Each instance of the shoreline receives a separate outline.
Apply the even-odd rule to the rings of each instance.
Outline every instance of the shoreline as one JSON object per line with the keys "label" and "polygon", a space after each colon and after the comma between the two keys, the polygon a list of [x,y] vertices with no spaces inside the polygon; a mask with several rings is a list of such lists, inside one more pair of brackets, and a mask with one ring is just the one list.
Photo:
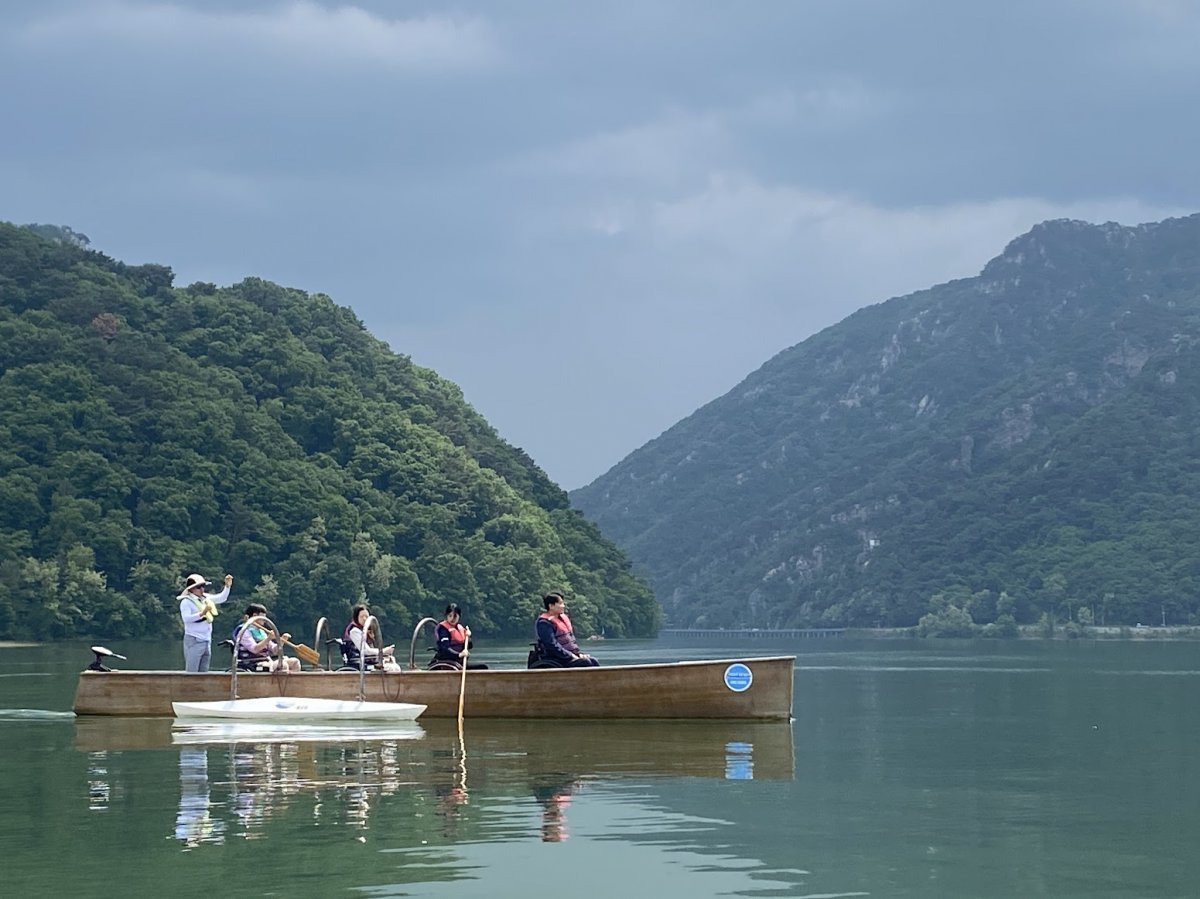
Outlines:
{"label": "shoreline", "polygon": [[915,628],[847,628],[844,632],[846,637],[887,640],[900,639],[928,640],[949,639],[980,639],[1000,641],[1011,640],[1174,640],[1183,641],[1200,639],[1200,626],[1183,625],[1167,626],[1126,625],[1116,626],[1089,626],[1075,625],[1071,628],[1059,624],[1049,635],[1041,625],[1019,625],[1017,635],[1008,637],[985,637],[979,634],[953,638],[936,636],[924,637],[918,635]]}

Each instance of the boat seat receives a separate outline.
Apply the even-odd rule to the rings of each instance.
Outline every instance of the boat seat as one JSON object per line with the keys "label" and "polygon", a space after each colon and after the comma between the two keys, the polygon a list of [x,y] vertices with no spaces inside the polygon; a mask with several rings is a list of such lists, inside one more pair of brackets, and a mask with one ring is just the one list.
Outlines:
{"label": "boat seat", "polygon": [[[360,653],[352,642],[339,638],[332,638],[326,641],[326,647],[336,644],[342,660],[341,666],[335,670],[339,671],[359,671]],[[364,667],[369,671],[374,670],[376,666],[370,663]]]}
{"label": "boat seat", "polygon": [[[270,670],[269,659],[258,658],[254,659],[237,659],[237,667],[239,671],[256,673],[267,672]],[[227,638],[220,642],[220,645],[228,648],[231,654],[230,666],[227,670],[232,671],[233,666],[236,655],[234,640]]]}
{"label": "boat seat", "polygon": [[540,642],[536,641],[531,644],[531,649],[527,658],[527,669],[536,669],[559,668],[565,667],[563,663],[557,659],[550,657],[545,654]]}
{"label": "boat seat", "polygon": [[461,671],[461,663],[453,660],[439,659],[436,655],[437,647],[433,646],[426,648],[433,656],[426,665],[426,669],[432,671]]}
{"label": "boat seat", "polygon": [[225,671],[232,671],[234,666],[234,659],[236,658],[234,641],[230,638],[227,638],[219,642],[219,645],[228,649],[231,655],[229,664]]}

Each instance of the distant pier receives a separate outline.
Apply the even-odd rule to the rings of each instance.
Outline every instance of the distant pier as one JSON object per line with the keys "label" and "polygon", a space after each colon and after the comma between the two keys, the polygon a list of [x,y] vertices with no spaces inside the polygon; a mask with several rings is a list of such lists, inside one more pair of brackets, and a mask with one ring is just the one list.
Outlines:
{"label": "distant pier", "polygon": [[779,629],[739,629],[699,628],[677,629],[666,628],[659,631],[659,637],[691,639],[724,638],[773,640],[778,639],[820,639],[841,637],[845,634],[846,628],[801,628]]}

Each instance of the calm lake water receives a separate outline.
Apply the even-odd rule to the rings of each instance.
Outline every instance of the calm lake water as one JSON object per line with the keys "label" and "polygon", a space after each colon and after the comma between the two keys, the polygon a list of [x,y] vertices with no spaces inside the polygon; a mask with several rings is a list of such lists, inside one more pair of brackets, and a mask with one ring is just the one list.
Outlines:
{"label": "calm lake water", "polygon": [[[1200,894],[1200,775],[1198,771],[1200,646],[1194,643],[862,642],[839,639],[699,645],[608,641],[596,647],[603,661],[796,654],[795,720],[790,724],[750,724],[467,721],[461,746],[454,721],[344,731],[288,733],[241,726],[173,728],[170,720],[77,719],[69,714],[77,671],[91,659],[85,647],[0,648],[0,865],[3,894],[21,896],[328,896],[539,897],[572,893],[592,898],[715,896],[1191,897]],[[485,661],[516,666],[523,646],[479,647]],[[145,650],[124,667],[179,667],[178,651],[156,657]]]}

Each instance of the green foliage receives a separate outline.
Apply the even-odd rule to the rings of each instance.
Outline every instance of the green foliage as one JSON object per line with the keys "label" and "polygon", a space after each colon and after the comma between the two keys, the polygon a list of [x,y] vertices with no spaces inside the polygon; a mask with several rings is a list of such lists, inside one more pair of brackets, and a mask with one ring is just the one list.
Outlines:
{"label": "green foliage", "polygon": [[919,619],[918,626],[918,635],[925,637],[971,637],[975,631],[974,623],[969,613],[954,603],[951,594],[937,594],[931,598],[928,612]]}
{"label": "green foliage", "polygon": [[175,289],[169,267],[125,264],[87,249],[87,239],[66,229],[0,226],[0,530],[0,637],[124,637],[178,633],[174,597],[186,573],[235,574],[235,602],[261,600],[280,624],[297,632],[325,615],[339,627],[353,603],[367,599],[390,634],[457,600],[477,635],[529,634],[542,592],[563,589],[578,610],[582,630],[633,635],[654,634],[660,614],[652,595],[618,550],[568,505],[567,497],[524,452],[505,443],[450,383],[372,338],[353,314],[328,299],[251,278],[226,289],[203,283]]}
{"label": "green foliage", "polygon": [[1200,215],[1132,228],[1049,221],[1016,240],[979,275],[865,309],[770,360],[727,395],[713,401],[574,495],[572,500],[627,552],[658,592],[671,625],[784,627],[821,625],[912,626],[929,614],[927,597],[947,594],[990,635],[1014,634],[1019,624],[1070,622],[1086,629],[1078,612],[1087,607],[1097,625],[1200,621],[1200,435]]}

